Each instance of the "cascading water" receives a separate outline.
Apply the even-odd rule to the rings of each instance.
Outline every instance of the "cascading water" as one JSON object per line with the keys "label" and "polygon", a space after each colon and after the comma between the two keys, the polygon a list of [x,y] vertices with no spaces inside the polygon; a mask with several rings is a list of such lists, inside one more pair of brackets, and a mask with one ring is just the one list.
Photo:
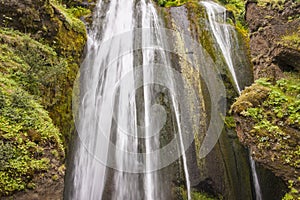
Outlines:
{"label": "cascading water", "polygon": [[255,162],[251,156],[249,152],[249,154],[250,165],[252,172],[253,179],[255,190],[255,192],[256,200],[262,200],[262,198],[260,186],[256,170]]}
{"label": "cascading water", "polygon": [[201,2],[205,7],[208,15],[210,27],[217,43],[223,55],[230,72],[232,75],[233,80],[238,91],[240,93],[241,90],[236,76],[235,73],[233,61],[232,58],[234,57],[231,54],[233,46],[234,43],[231,41],[237,41],[236,36],[235,30],[228,24],[226,22],[226,9],[218,4],[214,2],[206,1],[202,1],[204,2]]}
{"label": "cascading water", "polygon": [[[93,26],[89,34],[86,58],[81,66],[79,93],[79,107],[74,109],[77,115],[76,124],[80,142],[76,146],[73,164],[74,168],[72,172],[72,185],[65,194],[65,199],[145,199],[149,200],[158,199],[168,199],[168,188],[161,185],[164,181],[159,171],[155,170],[163,160],[159,153],[151,154],[161,147],[160,136],[157,132],[165,121],[165,111],[154,103],[161,89],[157,89],[157,85],[152,85],[163,70],[158,71],[154,66],[157,62],[165,66],[170,66],[170,59],[167,54],[162,51],[167,44],[162,37],[164,33],[160,30],[161,23],[151,1],[145,0],[136,1],[132,0],[112,0],[108,2],[100,0],[97,5]],[[184,114],[179,113],[183,108],[178,106],[174,94],[169,94],[170,104],[175,116],[173,123],[177,133],[173,137],[178,138],[177,151],[181,152],[186,183],[188,199],[191,199],[190,190],[190,183],[185,152],[186,147],[183,136],[181,119]],[[176,84],[172,74],[166,69],[162,79],[168,82],[168,88],[176,93]],[[156,48],[141,49],[144,46],[151,46]],[[131,31],[141,27],[144,31]]]}
{"label": "cascading water", "polygon": [[[226,63],[228,67],[237,90],[239,95],[241,92],[235,71],[232,58],[233,58],[232,52],[232,48],[233,44],[238,44],[235,29],[231,26],[225,23],[227,19],[226,14],[226,9],[218,4],[214,2],[208,1],[202,1],[201,3],[206,9],[208,15],[209,23],[210,27],[212,31],[216,41],[224,57]],[[251,156],[249,151],[249,158],[252,175],[255,191],[256,200],[261,200],[262,198],[260,186],[256,170],[255,163]]]}

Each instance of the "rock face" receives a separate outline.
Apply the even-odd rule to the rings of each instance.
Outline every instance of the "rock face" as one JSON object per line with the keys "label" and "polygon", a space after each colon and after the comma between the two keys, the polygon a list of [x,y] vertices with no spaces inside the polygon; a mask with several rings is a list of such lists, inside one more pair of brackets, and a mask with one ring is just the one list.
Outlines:
{"label": "rock face", "polygon": [[[73,127],[71,110],[72,88],[76,75],[87,37],[85,25],[80,20],[73,16],[72,12],[64,6],[55,1],[47,0],[1,0],[0,5],[0,78],[1,85],[0,94],[0,171],[1,175],[0,188],[0,199],[62,199],[64,171],[65,150]],[[10,101],[19,103],[14,105]]]}
{"label": "rock face", "polygon": [[255,79],[266,77],[271,78],[276,80],[283,77],[282,71],[300,70],[300,63],[299,42],[291,46],[283,37],[297,33],[299,34],[299,29],[300,21],[299,17],[300,13],[300,4],[295,1],[289,0],[284,3],[284,1],[262,3],[259,1],[249,1],[246,5],[246,20],[249,26],[250,34],[250,45],[252,61],[254,65],[254,75]]}
{"label": "rock face", "polygon": [[299,1],[264,1],[257,0],[246,2],[246,20],[249,26],[250,34],[250,48],[252,61],[254,68],[254,78],[260,80],[242,92],[242,94],[232,106],[232,110],[234,114],[237,125],[236,129],[240,140],[244,145],[250,148],[252,156],[256,161],[264,167],[271,170],[276,176],[281,177],[292,190],[286,197],[292,199],[298,198],[300,188],[299,179],[300,172],[299,167],[300,158],[298,152],[300,141],[299,135],[300,129],[298,116],[294,119],[294,112],[299,113],[299,108],[294,108],[294,104],[298,102],[299,92],[298,88],[299,84],[300,56],[299,40],[300,30],[300,5]]}
{"label": "rock face", "polygon": [[35,1],[31,0],[20,1],[16,0],[5,0],[0,2],[0,26],[3,27],[13,28],[22,32],[31,34],[33,38],[40,39],[42,38],[52,45],[55,45],[61,54],[71,55],[79,58],[86,40],[86,34],[84,25],[77,19],[72,18],[63,6],[48,0],[39,0]]}
{"label": "rock face", "polygon": [[[288,96],[283,92],[290,86],[282,86],[278,87],[278,83],[274,86],[270,84],[265,86],[260,83],[256,83],[244,90],[239,98],[232,106],[232,110],[235,114],[235,118],[237,123],[237,133],[241,142],[250,148],[252,157],[261,164],[274,172],[276,176],[282,177],[287,183],[290,179],[296,181],[300,175],[299,166],[300,157],[297,152],[300,144],[300,136],[299,123],[290,120],[294,117],[292,113],[287,107],[292,107],[295,100],[292,96]],[[274,97],[275,92],[281,92],[282,102],[280,103],[276,103],[279,97],[279,96]],[[280,112],[273,112],[274,109]],[[293,99],[291,100],[282,100],[284,99]],[[290,85],[295,86],[294,83]],[[277,114],[283,112],[283,114]]]}
{"label": "rock face", "polygon": [[[187,160],[192,189],[198,192],[205,192],[213,196],[221,196],[225,199],[253,199],[251,188],[251,177],[248,160],[247,151],[239,142],[235,132],[229,128],[224,128],[218,141],[211,152],[204,159],[199,159],[199,151],[203,136],[208,127],[210,116],[210,102],[208,90],[199,75],[199,72],[194,71],[190,66],[182,64],[178,68],[184,76],[199,94],[199,98],[203,103],[200,120],[200,126],[195,141],[187,151]],[[177,7],[172,7],[164,10],[166,19],[167,27],[186,35],[188,38],[192,38],[199,43],[217,64],[219,71],[218,76],[222,77],[224,83],[227,91],[226,95],[227,101],[231,103],[237,94],[234,90],[230,80],[230,76],[226,70],[226,64],[221,60],[221,56],[211,31],[207,25],[207,15],[204,7],[197,2],[188,2],[185,6]],[[236,64],[236,70],[239,74],[248,74],[248,76],[239,81],[242,87],[251,84],[252,81],[250,64],[246,58],[242,57],[243,63]],[[175,43],[177,48],[185,49],[191,45],[183,40],[177,39]],[[240,49],[246,50],[241,39]],[[206,65],[199,60],[199,65]],[[183,57],[181,60],[188,59]],[[241,52],[240,56],[243,56]]]}

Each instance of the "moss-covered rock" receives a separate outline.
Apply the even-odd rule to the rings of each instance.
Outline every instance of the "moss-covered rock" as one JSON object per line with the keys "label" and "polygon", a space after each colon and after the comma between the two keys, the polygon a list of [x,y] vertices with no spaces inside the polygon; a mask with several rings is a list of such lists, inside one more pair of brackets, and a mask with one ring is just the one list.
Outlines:
{"label": "moss-covered rock", "polygon": [[[77,17],[81,17],[82,12],[89,15],[89,11],[63,7],[55,0],[20,1],[2,0],[0,4],[0,85],[0,156],[1,160],[0,165],[1,180],[0,185],[0,196],[13,194],[13,198],[26,199],[47,199],[50,195],[55,198],[61,198],[63,186],[64,163],[65,149],[74,126],[71,112],[72,86],[78,70],[81,57],[87,36],[85,26]],[[26,190],[24,192],[15,193],[21,190]],[[33,189],[34,193],[26,192]]]}
{"label": "moss-covered rock", "polygon": [[[54,125],[48,114],[33,96],[29,94],[24,90],[14,81],[1,73],[0,80],[0,97],[1,101],[0,112],[0,174],[1,178],[0,183],[0,196],[10,194],[15,191],[34,187],[33,178],[42,172],[46,172],[52,168],[57,164],[61,165],[64,157],[64,149],[62,145],[61,136],[59,131]],[[50,149],[55,149],[57,153],[56,157],[51,156]]]}
{"label": "moss-covered rock", "polygon": [[84,24],[80,20],[75,17],[71,11],[55,1],[55,0],[20,1],[14,0],[4,0],[0,2],[0,27],[12,28],[25,33],[30,33],[33,38],[39,39],[43,38],[46,42],[55,47],[63,55],[68,55],[72,56],[76,59],[80,58],[81,53],[85,44],[86,38],[86,30]]}
{"label": "moss-covered rock", "polygon": [[[270,169],[278,176],[282,177],[287,183],[289,180],[293,181],[293,188],[299,192],[300,186],[298,178],[300,175],[300,101],[299,99],[300,91],[299,77],[292,77],[286,76],[289,78],[278,80],[274,85],[266,79],[258,79],[255,84],[243,91],[241,95],[232,106],[232,111],[234,112],[237,125],[238,135],[241,141],[251,149],[251,153],[254,158],[265,166]],[[299,197],[299,194],[294,193],[294,198]]]}
{"label": "moss-covered rock", "polygon": [[155,0],[158,4],[159,6],[168,7],[174,7],[181,6],[187,2],[189,1],[187,0]]}
{"label": "moss-covered rock", "polygon": [[[60,73],[57,71],[55,75],[53,73],[47,74],[49,71],[45,70],[40,71],[37,68],[33,69],[41,73],[39,77],[34,78],[44,82],[48,89],[46,91],[40,88],[36,92],[44,93],[45,106],[50,113],[50,115],[54,122],[60,129],[67,141],[73,128],[72,122],[71,106],[72,86],[78,70],[81,57],[87,38],[86,30],[84,24],[74,16],[74,10],[65,7],[54,0],[50,1],[49,0],[27,1],[23,2],[6,0],[0,2],[0,9],[1,13],[0,18],[0,26],[4,27],[8,27],[19,30],[22,32],[29,33],[31,38],[41,41],[41,44],[36,44],[31,39],[20,40],[20,37],[13,38],[10,36],[3,36],[7,33],[2,33],[2,43],[7,43],[12,49],[16,48],[24,56],[31,59],[30,63],[40,67],[55,66],[49,69],[49,70],[60,70]],[[39,52],[39,46],[43,44],[48,44],[52,49],[51,55],[48,63],[42,63],[49,55],[43,51]],[[65,60],[58,65],[50,60],[54,57],[60,57]],[[42,73],[48,77],[53,77],[49,84],[45,82],[49,81],[41,79]],[[37,56],[32,57],[31,54],[37,54]],[[29,89],[32,90],[38,88],[36,87]],[[13,50],[13,54],[17,51]],[[22,44],[18,45],[19,41]]]}

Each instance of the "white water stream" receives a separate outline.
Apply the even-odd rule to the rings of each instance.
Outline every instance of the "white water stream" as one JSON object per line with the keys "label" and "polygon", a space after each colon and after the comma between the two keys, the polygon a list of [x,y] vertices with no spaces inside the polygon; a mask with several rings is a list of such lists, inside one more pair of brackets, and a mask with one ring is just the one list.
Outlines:
{"label": "white water stream", "polygon": [[[226,22],[227,19],[226,14],[226,9],[218,4],[214,2],[210,1],[202,1],[201,3],[206,9],[208,16],[210,27],[212,31],[218,45],[223,55],[225,60],[233,79],[234,83],[239,94],[241,94],[241,90],[238,82],[233,63],[233,57],[232,53],[234,47],[233,42],[237,42],[236,33],[232,26],[228,25]],[[252,175],[255,191],[256,200],[262,200],[261,190],[256,170],[255,163],[251,156],[249,151],[249,158]]]}
{"label": "white water stream", "polygon": [[[154,157],[150,154],[160,148],[160,134],[156,132],[164,121],[165,114],[159,106],[153,105],[158,92],[151,84],[155,82],[156,73],[153,67],[159,59],[160,64],[171,67],[170,60],[164,51],[158,51],[167,45],[163,37],[161,22],[151,1],[147,0],[112,0],[108,2],[101,0],[97,3],[93,26],[90,32],[87,47],[87,56],[81,67],[80,82],[80,95],[79,116],[76,123],[80,141],[75,153],[73,190],[70,199],[87,199],[92,200],[109,198],[118,200],[125,199],[144,199],[148,200],[165,199],[167,191],[162,184],[164,179],[155,169],[160,163],[163,158],[158,154]],[[180,112],[176,101],[171,94],[171,103],[176,117],[175,121],[180,143],[178,149],[181,151],[188,195],[188,199],[190,200],[190,183],[186,160],[185,147],[182,138]],[[175,83],[171,74],[164,77],[174,92]],[[151,49],[139,49],[145,44],[155,47]],[[142,28],[149,31],[133,32],[135,28]],[[139,82],[143,82],[141,88],[136,88]],[[127,31],[133,31],[129,34],[121,35]],[[109,169],[106,165],[114,169]],[[141,71],[134,72],[137,69]]]}

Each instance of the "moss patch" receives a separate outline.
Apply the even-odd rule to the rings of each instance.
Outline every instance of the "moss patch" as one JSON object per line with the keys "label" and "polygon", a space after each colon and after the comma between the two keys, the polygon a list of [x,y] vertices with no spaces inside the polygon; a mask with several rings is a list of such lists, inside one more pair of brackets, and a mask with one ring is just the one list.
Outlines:
{"label": "moss patch", "polygon": [[284,6],[285,0],[259,0],[257,1],[258,5],[259,6],[264,7],[268,6],[272,6],[270,7],[274,10],[282,11],[284,8]]}
{"label": "moss patch", "polygon": [[[254,158],[264,163],[272,169],[275,169],[276,173],[285,179],[294,181],[293,189],[298,191],[300,187],[299,181],[297,179],[299,175],[300,161],[300,82],[299,77],[286,76],[287,78],[278,80],[274,85],[266,79],[259,79],[250,87],[246,89],[232,106],[232,110],[237,114],[243,117],[243,121],[248,121],[249,131],[244,131],[244,136],[240,137],[251,148]],[[294,198],[299,197],[299,192],[293,192]]]}
{"label": "moss patch", "polygon": [[[191,193],[191,199],[194,200],[213,200],[218,199],[213,197],[212,197],[204,193],[201,193],[194,190],[192,190]],[[176,189],[175,187],[175,192],[177,195],[179,199],[187,200],[188,199],[187,196],[187,192],[185,188],[181,187],[177,187]]]}
{"label": "moss patch", "polygon": [[[75,75],[74,68],[78,66],[71,62],[70,62],[68,58],[60,57],[57,54],[53,49],[47,45],[42,44],[32,39],[28,35],[8,29],[0,29],[0,37],[1,35],[0,44],[0,71],[9,78],[15,81],[22,89],[27,91],[32,95],[36,96],[38,102],[44,106],[47,110],[51,112],[50,116],[51,116],[55,123],[61,127],[65,127],[66,129],[62,131],[65,137],[70,131],[70,126],[61,126],[65,123],[69,124],[72,119],[70,111],[70,105],[66,108],[63,107],[66,103],[71,104],[69,99],[66,95],[68,91],[71,97],[71,92],[68,88],[72,87],[68,81],[74,80]],[[65,115],[66,117],[62,120]]]}
{"label": "moss patch", "polygon": [[286,35],[282,37],[280,42],[278,42],[286,47],[293,48],[299,51],[300,51],[300,28],[299,31],[288,35]]}
{"label": "moss patch", "polygon": [[166,7],[173,7],[180,6],[186,3],[187,2],[189,1],[187,0],[155,0],[158,4],[159,6]]}
{"label": "moss patch", "polygon": [[32,95],[21,89],[15,81],[7,78],[1,73],[0,76],[0,157],[0,196],[9,194],[17,190],[34,187],[34,183],[31,183],[32,179],[38,172],[47,171],[51,166],[52,161],[50,161],[51,158],[46,154],[47,149],[53,148],[57,149],[59,159],[64,158],[64,151],[60,137],[59,131],[53,124],[51,119],[48,114]]}
{"label": "moss patch", "polygon": [[64,170],[58,171],[64,159],[65,151],[73,126],[71,109],[72,91],[72,85],[77,72],[82,51],[86,41],[86,33],[84,24],[73,16],[75,11],[71,9],[67,9],[56,3],[52,2],[42,9],[49,14],[47,19],[54,23],[53,27],[46,24],[42,28],[42,32],[51,33],[49,37],[41,38],[36,35],[25,34],[12,29],[0,28],[0,143],[0,196],[10,195],[17,191],[28,189],[34,189],[39,183],[49,179],[53,182],[61,181]]}

